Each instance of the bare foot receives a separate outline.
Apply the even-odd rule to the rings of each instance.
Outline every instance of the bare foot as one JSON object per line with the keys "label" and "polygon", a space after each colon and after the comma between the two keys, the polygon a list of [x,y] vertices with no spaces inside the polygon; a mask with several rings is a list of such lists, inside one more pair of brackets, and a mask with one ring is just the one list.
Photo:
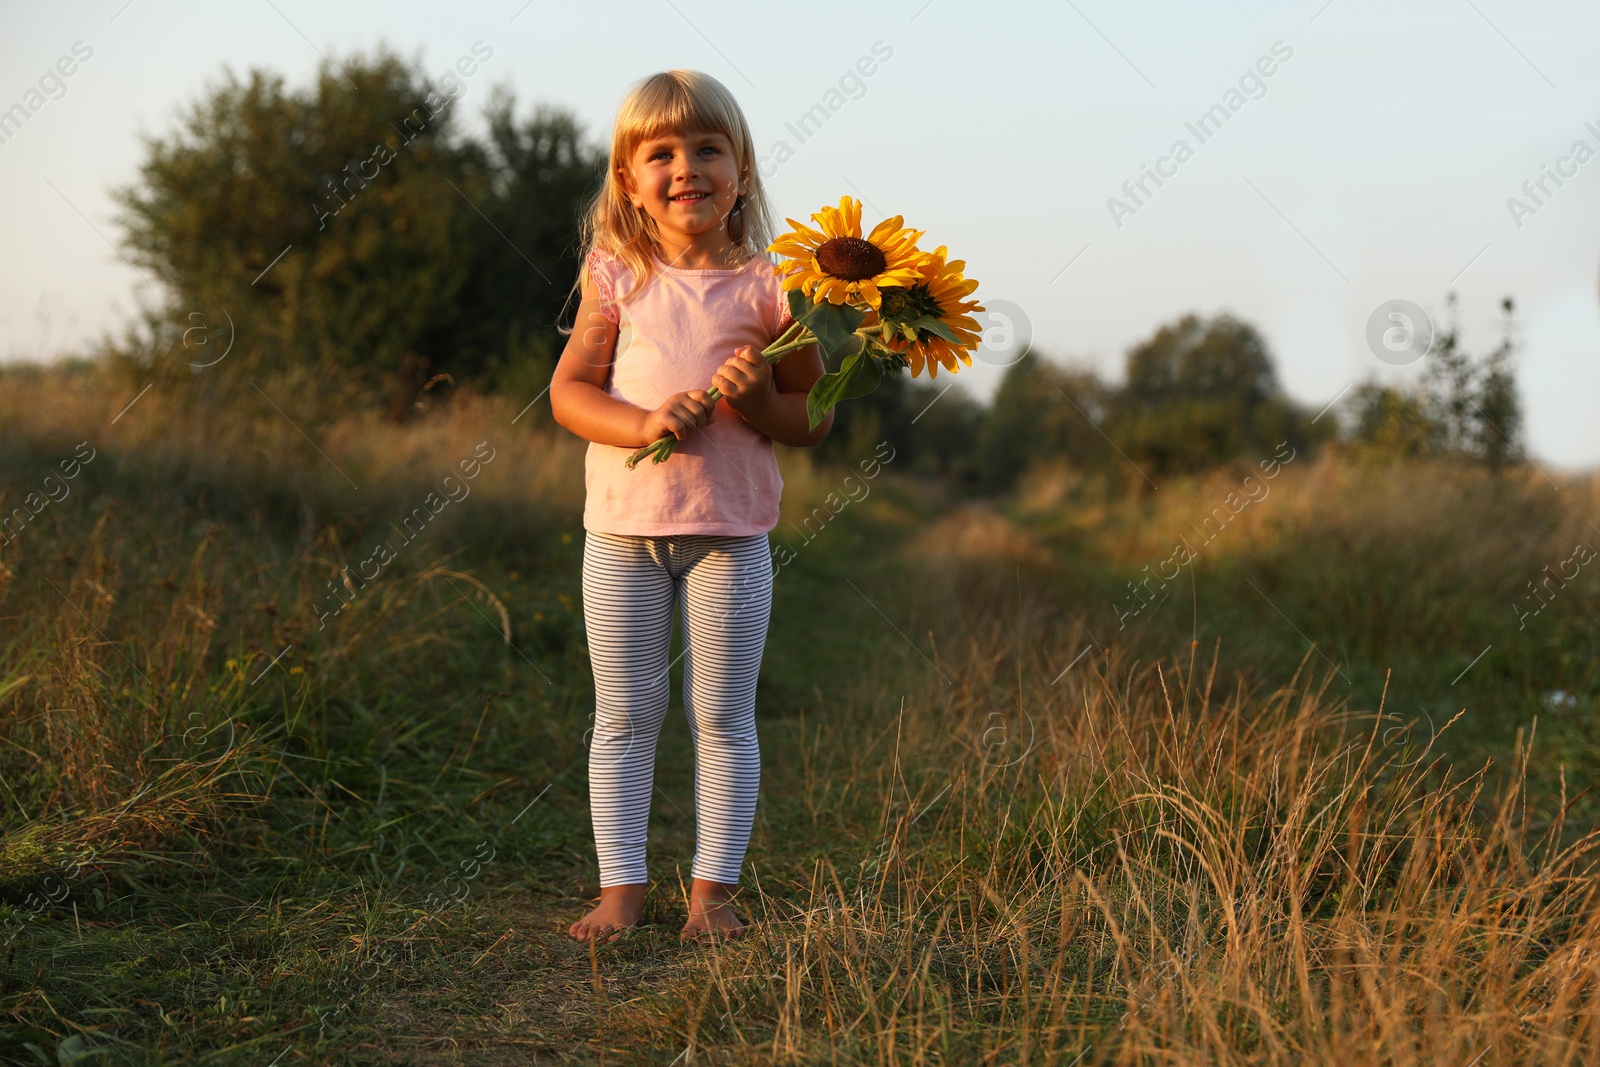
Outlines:
{"label": "bare foot", "polygon": [[692,882],[689,905],[689,914],[680,936],[681,941],[706,937],[737,938],[744,933],[745,927],[735,913],[732,902],[738,886],[697,879]]}
{"label": "bare foot", "polygon": [[614,940],[621,931],[638,923],[642,917],[647,884],[628,884],[602,888],[599,904],[569,927],[569,933],[575,940],[584,941],[603,937],[607,941]]}

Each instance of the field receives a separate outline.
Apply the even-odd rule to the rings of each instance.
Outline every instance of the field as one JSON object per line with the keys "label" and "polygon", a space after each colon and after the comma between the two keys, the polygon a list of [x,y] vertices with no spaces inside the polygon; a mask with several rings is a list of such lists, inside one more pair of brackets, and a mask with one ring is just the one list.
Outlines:
{"label": "field", "polygon": [[[582,442],[549,424],[548,408],[463,393],[400,427],[298,378],[273,378],[228,396],[81,367],[0,375],[0,490],[7,514],[37,493],[0,551],[0,930],[0,1055],[18,1063],[1381,1064],[1585,1063],[1600,1059],[1600,905],[1594,881],[1600,620],[1600,480],[1438,463],[1365,466],[1331,451],[1227,469],[1112,498],[1065,467],[1042,469],[1006,500],[959,500],[899,466],[824,468],[784,451],[785,513],[771,540],[793,549],[780,571],[760,694],[763,790],[740,906],[756,924],[742,942],[685,948],[676,941],[693,840],[691,747],[678,710],[661,737],[646,926],[592,952],[563,933],[597,889],[586,803],[585,739],[593,698],[580,621]],[[1184,536],[1195,554],[1175,575],[1163,566]]]}

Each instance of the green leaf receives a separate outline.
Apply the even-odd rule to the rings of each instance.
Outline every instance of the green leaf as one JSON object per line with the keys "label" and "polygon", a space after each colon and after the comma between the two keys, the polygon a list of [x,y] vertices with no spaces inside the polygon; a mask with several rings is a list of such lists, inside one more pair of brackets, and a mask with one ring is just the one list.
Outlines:
{"label": "green leaf", "polygon": [[877,388],[881,380],[881,370],[876,361],[865,350],[847,357],[838,372],[823,375],[812,388],[806,399],[810,428],[815,429],[830,410],[841,401],[865,396]]}
{"label": "green leaf", "polygon": [[89,1045],[84,1035],[80,1033],[70,1035],[59,1042],[56,1047],[57,1064],[68,1067],[92,1058],[97,1060],[109,1050]]}
{"label": "green leaf", "polygon": [[940,319],[930,316],[924,316],[910,322],[911,326],[920,330],[924,330],[952,343],[959,343],[959,339],[950,327]]}
{"label": "green leaf", "polygon": [[847,303],[836,305],[826,302],[819,304],[807,297],[798,288],[787,291],[791,316],[809,329],[817,338],[826,359],[839,354],[864,319],[863,313]]}

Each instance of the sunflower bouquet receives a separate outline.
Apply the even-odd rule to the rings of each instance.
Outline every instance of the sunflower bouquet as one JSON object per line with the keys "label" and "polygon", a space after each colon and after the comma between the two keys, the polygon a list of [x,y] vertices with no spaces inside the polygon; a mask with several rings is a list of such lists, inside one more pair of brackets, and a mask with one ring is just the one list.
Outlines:
{"label": "sunflower bouquet", "polygon": [[[985,309],[969,298],[979,283],[964,277],[964,260],[948,260],[945,245],[930,253],[917,248],[923,232],[904,228],[902,215],[885,219],[863,238],[860,201],[845,195],[837,207],[826,207],[811,216],[817,229],[786,218],[792,229],[767,248],[786,258],[773,269],[781,276],[794,322],[760,354],[773,365],[789,352],[813,343],[821,348],[826,364],[838,367],[815,382],[806,399],[810,426],[814,429],[839,402],[869,395],[886,374],[909,368],[914,378],[926,367],[932,379],[941,365],[953,374],[980,344],[979,325],[972,315]],[[625,462],[630,470],[647,455],[657,464],[671,456],[678,439],[668,434],[633,453]],[[722,395],[714,385],[707,394],[714,401]]]}

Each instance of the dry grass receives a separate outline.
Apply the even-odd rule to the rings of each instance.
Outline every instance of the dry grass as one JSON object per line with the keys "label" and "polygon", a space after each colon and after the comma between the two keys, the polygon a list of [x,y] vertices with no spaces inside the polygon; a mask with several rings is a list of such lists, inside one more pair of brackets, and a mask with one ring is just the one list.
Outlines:
{"label": "dry grass", "polygon": [[[1240,483],[1241,471],[1171,484],[1139,500],[1104,500],[1064,470],[1041,476],[1006,510],[939,499],[886,465],[866,496],[836,510],[783,576],[763,690],[764,788],[744,905],[760,922],[745,942],[686,952],[655,928],[601,950],[594,962],[558,935],[591,886],[581,744],[591,705],[574,595],[583,446],[506,401],[463,394],[407,427],[384,422],[304,379],[235,382],[226,406],[166,381],[119,417],[143,383],[91,372],[0,381],[8,507],[79,440],[99,450],[69,496],[0,552],[0,855],[13,919],[40,875],[93,847],[107,899],[74,888],[72,914],[43,909],[1,971],[0,1006],[15,1023],[63,1035],[95,1028],[127,1061],[237,1054],[320,1062],[522,1062],[525,1056],[650,1063],[1424,1064],[1583,1063],[1597,1059],[1600,922],[1580,774],[1554,762],[1537,785],[1532,733],[1456,769],[1446,753],[1473,713],[1438,735],[1409,730],[1380,669],[1371,700],[1297,643],[1298,671],[1251,656],[1284,626],[1270,608],[1222,583],[1241,569],[1311,631],[1437,662],[1491,639],[1473,629],[1574,537],[1600,497],[1600,483],[1497,482],[1450,467],[1361,468],[1332,459],[1296,461],[1206,548],[1198,572],[1231,615],[1149,629],[1101,644],[1086,625],[1105,598]],[[323,628],[313,611],[336,577],[482,440],[497,449],[465,504]],[[1576,585],[1533,645],[1498,666],[1507,686],[1563,686],[1598,601]],[[427,892],[488,836],[504,849],[464,912],[435,916]],[[850,474],[784,452],[784,523],[804,521]],[[690,776],[683,749],[664,741],[662,789],[682,798]],[[685,846],[693,821],[664,802],[655,813],[672,846]],[[394,968],[349,991],[377,945],[395,948]],[[682,856],[655,851],[663,891]],[[668,927],[678,915],[657,895],[651,913]]]}
{"label": "dry grass", "polygon": [[[333,689],[362,671],[380,670],[442,637],[418,621],[419,596],[438,588],[465,590],[506,631],[505,607],[479,578],[450,567],[449,554],[422,542],[389,568],[371,595],[319,628],[315,607],[331,601],[330,584],[389,533],[482,440],[496,452],[472,486],[479,521],[509,537],[546,529],[552,517],[581,507],[582,485],[569,472],[582,461],[580,441],[515,425],[509,402],[468,395],[416,426],[398,426],[364,410],[320,423],[294,403],[307,381],[273,382],[246,411],[195,419],[193,395],[149,393],[105,372],[10,375],[0,393],[0,415],[10,430],[0,508],[10,514],[81,440],[96,450],[59,502],[52,501],[0,551],[0,721],[11,816],[0,852],[10,878],[44,872],[92,847],[100,864],[221,823],[230,807],[253,808],[268,798],[267,780],[281,773],[271,721],[256,684],[271,661],[297,677],[310,673]],[[527,514],[529,500],[543,500],[549,510]],[[220,629],[229,646],[212,648]]]}
{"label": "dry grass", "polygon": [[[832,707],[800,738],[803,768],[780,768],[772,793],[799,791],[822,838],[845,837],[838,813],[870,806],[882,811],[867,841],[805,863],[790,855],[761,871],[758,936],[697,958],[679,984],[610,1019],[632,1039],[661,1053],[693,1047],[714,1062],[1458,1064],[1591,1062],[1600,1049],[1600,912],[1595,898],[1593,833],[1562,844],[1561,797],[1541,821],[1517,786],[1518,751],[1502,789],[1489,793],[1484,772],[1454,772],[1379,715],[1342,708],[1308,680],[1268,692],[1219,691],[1216,674],[1179,661],[1145,667],[1088,659],[1054,687],[1037,661],[1018,671],[1010,628],[996,623],[990,638],[939,664],[954,685],[929,681],[894,710],[883,697]],[[1048,630],[1027,657],[1084,639]]]}

